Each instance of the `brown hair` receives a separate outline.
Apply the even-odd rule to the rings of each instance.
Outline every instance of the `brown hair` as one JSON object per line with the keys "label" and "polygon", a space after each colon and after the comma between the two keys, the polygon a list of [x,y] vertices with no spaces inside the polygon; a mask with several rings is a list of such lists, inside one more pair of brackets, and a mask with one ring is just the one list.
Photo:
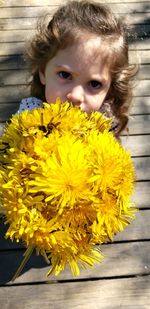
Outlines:
{"label": "brown hair", "polygon": [[107,6],[102,4],[86,0],[81,1],[70,1],[63,6],[59,7],[48,24],[43,24],[38,27],[38,31],[28,47],[27,55],[31,66],[32,81],[31,82],[31,95],[35,96],[45,101],[45,88],[41,83],[39,77],[39,69],[44,66],[45,66],[48,61],[55,56],[58,51],[72,45],[77,40],[81,33],[85,31],[100,36],[104,43],[109,47],[109,51],[111,62],[110,69],[111,71],[112,83],[106,98],[106,107],[109,104],[112,113],[117,120],[119,125],[116,130],[116,135],[119,135],[122,130],[126,127],[128,120],[128,113],[131,102],[131,98],[132,90],[130,82],[135,74],[135,67],[130,65],[128,61],[128,45],[127,34],[125,27],[119,19],[115,17]]}

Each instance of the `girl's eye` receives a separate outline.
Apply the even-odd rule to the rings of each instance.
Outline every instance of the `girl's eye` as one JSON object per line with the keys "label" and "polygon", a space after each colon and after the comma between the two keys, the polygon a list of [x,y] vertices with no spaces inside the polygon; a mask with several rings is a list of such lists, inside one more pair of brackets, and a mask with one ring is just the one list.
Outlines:
{"label": "girl's eye", "polygon": [[67,79],[71,80],[72,77],[70,73],[66,71],[60,71],[59,73],[58,71],[58,76],[63,79]]}
{"label": "girl's eye", "polygon": [[94,80],[91,80],[89,83],[92,88],[96,89],[100,89],[102,87],[102,83],[98,81]]}

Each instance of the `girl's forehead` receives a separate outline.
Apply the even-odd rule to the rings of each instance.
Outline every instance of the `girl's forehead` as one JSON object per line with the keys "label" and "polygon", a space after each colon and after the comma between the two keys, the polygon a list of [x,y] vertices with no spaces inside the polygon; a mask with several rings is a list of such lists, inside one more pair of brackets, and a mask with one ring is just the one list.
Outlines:
{"label": "girl's forehead", "polygon": [[87,54],[92,53],[96,53],[94,52],[99,51],[103,49],[103,41],[101,37],[97,36],[96,36],[90,35],[92,36],[86,36],[83,38],[81,37],[77,39],[74,43],[72,47],[77,49],[77,51],[81,52],[82,49]]}
{"label": "girl's forehead", "polygon": [[76,40],[72,46],[59,51],[58,52],[55,57],[56,61],[60,60],[65,61],[73,61],[83,63],[87,65],[93,62],[98,61],[98,59],[103,59],[104,61],[106,57],[108,61],[109,50],[108,46],[100,37],[96,36],[92,36],[90,37],[84,37],[84,40],[82,37]]}

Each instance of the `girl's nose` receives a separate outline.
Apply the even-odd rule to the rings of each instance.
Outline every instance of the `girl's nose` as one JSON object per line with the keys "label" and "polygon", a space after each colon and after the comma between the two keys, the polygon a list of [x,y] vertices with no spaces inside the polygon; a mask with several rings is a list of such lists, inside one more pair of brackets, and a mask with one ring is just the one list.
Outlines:
{"label": "girl's nose", "polygon": [[84,88],[83,90],[82,86],[77,86],[75,87],[69,91],[69,92],[66,96],[67,100],[68,100],[74,105],[79,105],[83,103],[84,101]]}

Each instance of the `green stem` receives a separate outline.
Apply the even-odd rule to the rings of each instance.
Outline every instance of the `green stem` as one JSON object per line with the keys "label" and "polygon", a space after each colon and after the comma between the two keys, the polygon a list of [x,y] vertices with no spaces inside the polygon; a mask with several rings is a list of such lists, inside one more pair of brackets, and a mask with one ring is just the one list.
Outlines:
{"label": "green stem", "polygon": [[50,262],[44,249],[42,252],[42,256],[43,255],[45,261],[46,261],[47,264],[50,264]]}
{"label": "green stem", "polygon": [[20,274],[28,261],[34,249],[34,248],[33,246],[29,246],[25,252],[24,254],[24,258],[16,272],[11,281],[15,281],[15,280]]}

